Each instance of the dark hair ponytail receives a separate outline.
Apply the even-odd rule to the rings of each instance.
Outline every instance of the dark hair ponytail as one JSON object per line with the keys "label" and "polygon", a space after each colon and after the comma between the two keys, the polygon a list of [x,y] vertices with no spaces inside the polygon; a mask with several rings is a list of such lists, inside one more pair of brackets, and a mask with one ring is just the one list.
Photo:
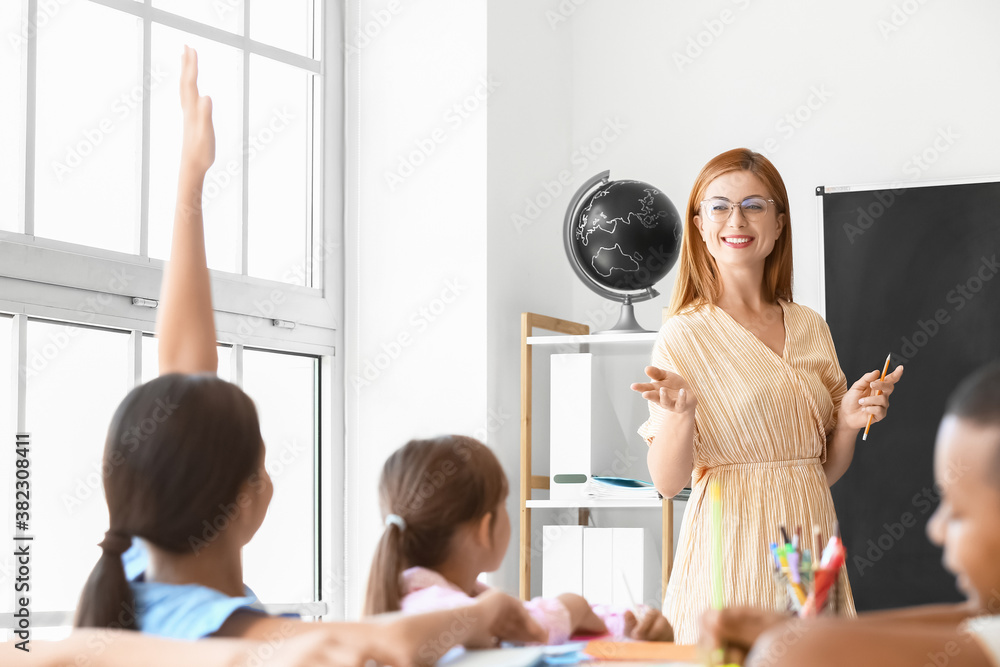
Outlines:
{"label": "dark hair ponytail", "polygon": [[383,467],[379,488],[381,509],[387,525],[378,545],[370,572],[364,614],[369,615],[400,610],[403,596],[401,574],[405,568],[420,566],[433,569],[446,561],[455,531],[464,523],[479,519],[491,512],[495,521],[497,508],[507,495],[508,487],[506,475],[492,450],[474,438],[451,435],[427,440],[412,440],[389,457]]}
{"label": "dark hair ponytail", "polygon": [[239,388],[212,375],[165,374],[132,390],[118,407],[109,427],[103,458],[103,480],[111,527],[101,544],[102,554],[84,586],[75,621],[76,627],[104,627],[138,629],[134,596],[120,557],[128,549],[132,537],[139,537],[164,550],[175,554],[194,553],[218,535],[245,503],[234,503],[244,483],[252,481],[261,462],[262,444],[257,415],[252,400]]}
{"label": "dark hair ponytail", "polygon": [[402,530],[398,525],[388,524],[379,541],[372,562],[367,589],[364,615],[370,615],[399,610],[402,597],[400,577],[403,570],[402,537]]}
{"label": "dark hair ponytail", "polygon": [[75,621],[75,627],[97,627],[121,629],[137,629],[134,595],[125,574],[121,556],[129,547],[131,540],[124,532],[117,530],[109,530],[101,544],[102,554],[88,578],[83,590]]}

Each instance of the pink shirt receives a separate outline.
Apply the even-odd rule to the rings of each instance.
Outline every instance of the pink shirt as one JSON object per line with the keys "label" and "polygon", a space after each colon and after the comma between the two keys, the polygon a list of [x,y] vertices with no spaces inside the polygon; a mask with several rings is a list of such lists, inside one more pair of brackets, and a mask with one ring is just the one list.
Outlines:
{"label": "pink shirt", "polygon": [[[402,572],[403,596],[401,607],[405,613],[418,613],[458,607],[471,604],[474,599],[436,571],[420,567],[413,567]],[[538,597],[524,603],[529,613],[549,634],[548,644],[560,644],[569,640],[572,630],[569,610],[557,599]],[[624,636],[624,610],[615,609],[607,605],[592,605],[595,614],[603,620],[611,635],[620,638]],[[489,587],[477,581],[475,595],[488,591]]]}

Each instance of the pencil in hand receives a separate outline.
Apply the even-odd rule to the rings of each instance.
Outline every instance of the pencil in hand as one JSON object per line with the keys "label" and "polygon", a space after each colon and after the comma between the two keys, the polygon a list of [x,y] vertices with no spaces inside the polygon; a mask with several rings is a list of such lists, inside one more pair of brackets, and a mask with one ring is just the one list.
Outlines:
{"label": "pencil in hand", "polygon": [[[889,368],[891,357],[891,352],[886,358],[880,380],[884,381]],[[863,441],[866,441],[869,430],[873,420],[873,416],[870,413],[863,436]],[[881,390],[876,390],[875,396],[881,395]]]}

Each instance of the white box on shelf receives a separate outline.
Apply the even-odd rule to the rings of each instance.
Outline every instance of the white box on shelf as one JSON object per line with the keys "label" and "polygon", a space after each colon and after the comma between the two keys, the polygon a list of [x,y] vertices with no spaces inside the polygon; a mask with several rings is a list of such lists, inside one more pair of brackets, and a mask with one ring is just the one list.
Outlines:
{"label": "white box on shelf", "polygon": [[583,596],[590,604],[612,604],[614,597],[614,562],[613,558],[614,548],[613,541],[615,528],[597,528],[589,527],[584,531],[583,546]]}
{"label": "white box on shelf", "polygon": [[557,596],[563,593],[575,593],[583,596],[583,550],[584,526],[572,525],[545,525],[543,529],[542,558],[542,596],[548,598]]}
{"label": "white box on shelf", "polygon": [[573,353],[569,354],[552,354],[551,360],[550,411],[550,499],[584,498],[591,472],[592,424],[592,389],[593,353]]}
{"label": "white box on shelf", "polygon": [[641,605],[644,601],[644,529],[639,527],[613,527],[612,532],[613,552],[612,556],[614,573],[612,604],[618,607],[632,608],[633,602]]}

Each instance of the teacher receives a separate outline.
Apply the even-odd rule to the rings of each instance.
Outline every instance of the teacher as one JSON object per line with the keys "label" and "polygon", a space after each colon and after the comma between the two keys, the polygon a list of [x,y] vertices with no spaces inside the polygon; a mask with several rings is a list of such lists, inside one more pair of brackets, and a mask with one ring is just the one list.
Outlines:
{"label": "teacher", "polygon": [[[680,263],[669,310],[654,347],[648,381],[631,385],[648,400],[649,419],[638,429],[649,445],[647,461],[653,482],[664,497],[671,497],[690,484],[692,491],[681,526],[675,562],[663,604],[663,612],[674,628],[677,643],[696,643],[699,617],[712,599],[710,514],[705,492],[710,480],[720,480],[723,506],[724,587],[726,604],[774,608],[779,591],[771,576],[770,542],[781,543],[779,525],[802,528],[807,547],[815,524],[828,539],[837,519],[829,488],[850,467],[858,432],[870,417],[879,422],[886,416],[889,396],[904,370],[900,366],[881,383],[879,369],[866,374],[848,389],[827,324],[818,313],[792,301],[792,241],[786,188],[774,165],[760,153],[737,148],[713,158],[699,173],[688,202]],[[845,568],[840,575],[840,610],[849,616],[855,613]]]}

